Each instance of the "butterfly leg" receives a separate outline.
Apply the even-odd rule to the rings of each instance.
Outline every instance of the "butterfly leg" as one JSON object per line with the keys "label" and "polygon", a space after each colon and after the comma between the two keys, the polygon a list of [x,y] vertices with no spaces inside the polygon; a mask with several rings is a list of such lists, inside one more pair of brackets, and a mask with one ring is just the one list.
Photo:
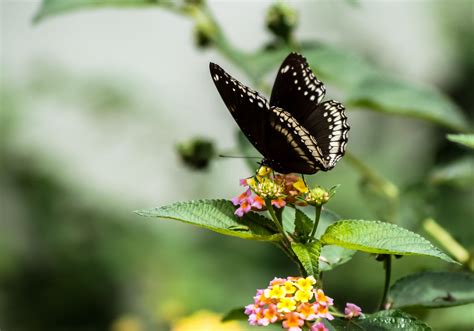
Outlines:
{"label": "butterfly leg", "polygon": [[305,178],[304,174],[301,174],[303,181],[306,187],[309,187],[305,179]]}

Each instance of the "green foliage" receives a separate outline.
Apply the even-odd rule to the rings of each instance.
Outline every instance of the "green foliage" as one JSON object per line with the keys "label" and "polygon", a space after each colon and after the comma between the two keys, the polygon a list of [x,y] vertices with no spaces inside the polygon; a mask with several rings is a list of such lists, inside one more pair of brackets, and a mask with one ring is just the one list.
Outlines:
{"label": "green foliage", "polygon": [[369,253],[380,254],[411,255],[423,255],[437,257],[448,262],[456,263],[456,262],[429,242],[429,241],[417,234],[393,224],[385,223],[377,221],[353,220],[342,220],[328,227],[321,239],[323,245],[337,245],[349,249],[353,249]]}
{"label": "green foliage", "polygon": [[235,208],[229,200],[199,200],[199,201],[181,202],[176,203],[166,206],[135,211],[141,216],[156,217],[175,220],[201,227],[220,233],[245,239],[249,239],[263,241],[280,241],[282,236],[272,229],[271,220],[259,214],[251,212],[240,218],[234,215]]}
{"label": "green foliage", "polygon": [[390,300],[394,308],[418,306],[430,308],[456,306],[465,304],[474,303],[474,274],[466,272],[455,272],[441,271],[439,272],[424,272],[413,274],[397,280],[390,290]]}
{"label": "green foliage", "polygon": [[77,10],[90,9],[104,7],[133,7],[151,6],[166,2],[159,0],[70,0],[66,1],[60,0],[43,0],[40,8],[34,18],[34,22],[38,22],[50,16],[61,14]]}
{"label": "green foliage", "polygon": [[447,134],[447,139],[451,141],[468,147],[472,149],[474,149],[474,134],[449,134],[448,136]]}
{"label": "green foliage", "polygon": [[418,319],[400,310],[390,310],[386,311],[381,311],[362,318],[347,320],[338,319],[330,323],[335,327],[336,330],[355,331],[385,331],[399,330],[422,331],[427,331],[432,329],[419,319]]}
{"label": "green foliage", "polygon": [[322,272],[331,270],[337,267],[350,261],[353,257],[356,252],[355,250],[351,250],[343,247],[332,245],[327,245],[322,247],[322,249],[319,264],[319,270]]}
{"label": "green foliage", "polygon": [[363,80],[352,89],[348,96],[346,106],[365,107],[375,111],[379,111],[388,114],[404,116],[417,118],[425,120],[460,131],[468,130],[468,126],[467,121],[458,107],[438,91],[426,86],[418,86],[384,75],[379,74],[367,78]]}
{"label": "green foliage", "polygon": [[[467,121],[459,108],[443,94],[431,87],[425,86],[418,86],[390,76],[384,73],[360,57],[346,50],[342,50],[332,46],[319,43],[303,44],[299,51],[306,57],[316,73],[321,79],[333,82],[347,91],[346,107],[363,107],[367,109],[392,115],[406,116],[424,120],[456,130],[465,131],[469,129]],[[250,76],[260,77],[276,67],[288,53],[292,49],[282,46],[281,48],[270,50],[264,50],[249,57],[246,71]]]}
{"label": "green foliage", "polygon": [[306,273],[306,275],[311,275],[317,278],[319,275],[319,259],[321,252],[321,242],[317,241],[304,244],[293,242],[291,243],[291,247],[294,252],[303,266]]}
{"label": "green foliage", "polygon": [[248,318],[248,316],[244,313],[245,309],[244,307],[238,307],[240,308],[235,308],[226,313],[223,317],[222,320],[224,322],[235,320],[246,321]]}
{"label": "green foliage", "polygon": [[438,166],[432,170],[430,175],[430,179],[433,184],[440,185],[448,185],[461,188],[470,188],[474,187],[474,157],[470,156],[466,156],[466,157],[454,160],[446,164]]}
{"label": "green foliage", "polygon": [[295,234],[299,241],[305,243],[307,240],[312,230],[313,226],[313,221],[303,212],[299,209],[295,207]]}

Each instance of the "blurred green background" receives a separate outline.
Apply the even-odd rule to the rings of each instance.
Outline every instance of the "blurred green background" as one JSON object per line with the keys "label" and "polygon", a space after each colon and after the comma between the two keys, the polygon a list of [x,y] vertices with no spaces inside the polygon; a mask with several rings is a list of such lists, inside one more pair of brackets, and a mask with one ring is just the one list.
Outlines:
{"label": "blurred green background", "polygon": [[[117,328],[117,320],[130,316],[142,330],[168,330],[171,321],[203,308],[222,313],[251,302],[255,289],[265,287],[274,276],[294,275],[298,271],[273,245],[236,239],[181,224],[137,217],[131,211],[178,201],[205,198],[230,198],[241,192],[237,180],[253,173],[242,160],[217,159],[205,171],[193,171],[182,164],[175,145],[199,135],[213,140],[220,152],[238,153],[235,137],[237,127],[217,94],[208,72],[209,60],[221,64],[243,82],[252,85],[243,73],[214,49],[197,49],[190,21],[160,8],[110,9],[71,12],[32,25],[40,1],[1,1],[1,59],[0,286],[0,329],[5,330],[107,330]],[[473,80],[474,74],[473,1],[401,1],[385,2],[309,1],[291,2],[300,15],[296,38],[323,41],[357,53],[382,69],[411,82],[433,85],[452,98],[471,122],[474,118]],[[465,182],[447,181],[436,185],[436,190],[426,183],[429,172],[467,154],[467,150],[444,139],[451,131],[427,122],[348,108],[350,131],[349,150],[403,189],[402,202],[416,207],[401,216],[400,224],[421,233],[415,209],[427,209],[466,249],[474,250],[474,190]],[[325,274],[326,292],[338,303],[355,302],[368,312],[376,309],[383,285],[382,265],[370,256],[358,253],[353,261]],[[211,1],[209,5],[229,39],[245,51],[260,47],[271,38],[263,20],[272,1]],[[316,174],[310,181],[327,186],[342,184],[328,207],[345,218],[377,219],[377,210],[368,206],[369,194],[360,189],[359,176],[343,159],[333,172]],[[474,323],[473,305],[441,310],[419,312],[436,330],[469,329]],[[427,258],[408,257],[394,262],[394,279],[418,270],[449,268],[444,263]],[[345,100],[338,87],[328,83],[328,97]],[[424,195],[429,196],[429,205],[423,205]],[[267,82],[273,81],[274,69]]]}

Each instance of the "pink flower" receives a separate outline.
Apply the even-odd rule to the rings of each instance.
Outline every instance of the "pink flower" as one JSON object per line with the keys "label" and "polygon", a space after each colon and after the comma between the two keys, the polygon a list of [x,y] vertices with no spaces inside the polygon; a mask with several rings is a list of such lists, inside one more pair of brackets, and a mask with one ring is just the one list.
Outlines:
{"label": "pink flower", "polygon": [[251,191],[252,190],[248,189],[247,190],[238,196],[231,199],[231,200],[234,205],[235,206],[239,205],[244,201],[246,201],[251,198]]}
{"label": "pink flower", "polygon": [[299,314],[297,313],[288,313],[285,317],[285,319],[282,324],[283,328],[287,329],[289,331],[300,331],[303,329],[300,327],[304,325],[304,320],[300,319]]}
{"label": "pink flower", "polygon": [[248,198],[250,199],[242,202],[241,203],[239,208],[235,210],[234,214],[238,216],[238,217],[242,217],[244,214],[248,213],[251,209],[251,198]]}
{"label": "pink flower", "polygon": [[244,313],[247,315],[250,315],[255,313],[256,307],[256,305],[254,304],[250,304],[246,306],[245,305],[245,309]]}
{"label": "pink flower", "polygon": [[318,322],[318,323],[313,324],[310,330],[311,331],[329,331],[322,322]]}
{"label": "pink flower", "polygon": [[252,208],[261,209],[262,209],[265,204],[265,203],[264,199],[257,195],[253,198]]}
{"label": "pink flower", "polygon": [[329,320],[333,320],[334,318],[329,311],[328,306],[323,304],[315,303],[314,305],[316,313],[317,318],[325,318]]}
{"label": "pink flower", "polygon": [[239,180],[239,184],[242,186],[248,186],[247,179],[248,178],[244,178]]}
{"label": "pink flower", "polygon": [[240,207],[239,208],[235,210],[234,214],[238,216],[238,217],[242,217],[242,216],[250,211],[252,207],[252,205],[254,201],[250,194],[252,194],[250,188],[247,189],[247,190],[238,196],[231,199],[231,200],[234,205],[235,206],[240,205]]}
{"label": "pink flower", "polygon": [[352,303],[346,303],[346,306],[344,311],[346,319],[351,319],[351,318],[360,316],[361,314],[361,308],[358,306]]}
{"label": "pink flower", "polygon": [[280,198],[276,199],[275,199],[271,201],[272,205],[278,208],[282,208],[286,205],[286,201],[284,199]]}

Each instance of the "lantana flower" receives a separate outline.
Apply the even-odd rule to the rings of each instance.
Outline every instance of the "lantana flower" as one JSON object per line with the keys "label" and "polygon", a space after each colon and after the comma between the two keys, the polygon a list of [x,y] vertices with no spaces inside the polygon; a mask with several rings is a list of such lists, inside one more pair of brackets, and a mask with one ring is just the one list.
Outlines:
{"label": "lantana flower", "polygon": [[246,305],[245,314],[249,316],[248,320],[250,325],[266,325],[280,321],[283,327],[289,331],[301,331],[304,325],[308,327],[316,325],[319,327],[313,330],[326,330],[320,328],[319,322],[323,319],[333,320],[333,317],[328,309],[333,305],[333,300],[329,297],[325,295],[322,289],[316,287],[317,281],[313,276],[305,277],[274,278],[269,284],[266,289],[259,289],[254,299],[254,304]]}
{"label": "lantana flower", "polygon": [[345,306],[344,313],[346,318],[349,319],[360,316],[361,314],[361,308],[358,306],[352,303],[346,303],[346,308]]}

